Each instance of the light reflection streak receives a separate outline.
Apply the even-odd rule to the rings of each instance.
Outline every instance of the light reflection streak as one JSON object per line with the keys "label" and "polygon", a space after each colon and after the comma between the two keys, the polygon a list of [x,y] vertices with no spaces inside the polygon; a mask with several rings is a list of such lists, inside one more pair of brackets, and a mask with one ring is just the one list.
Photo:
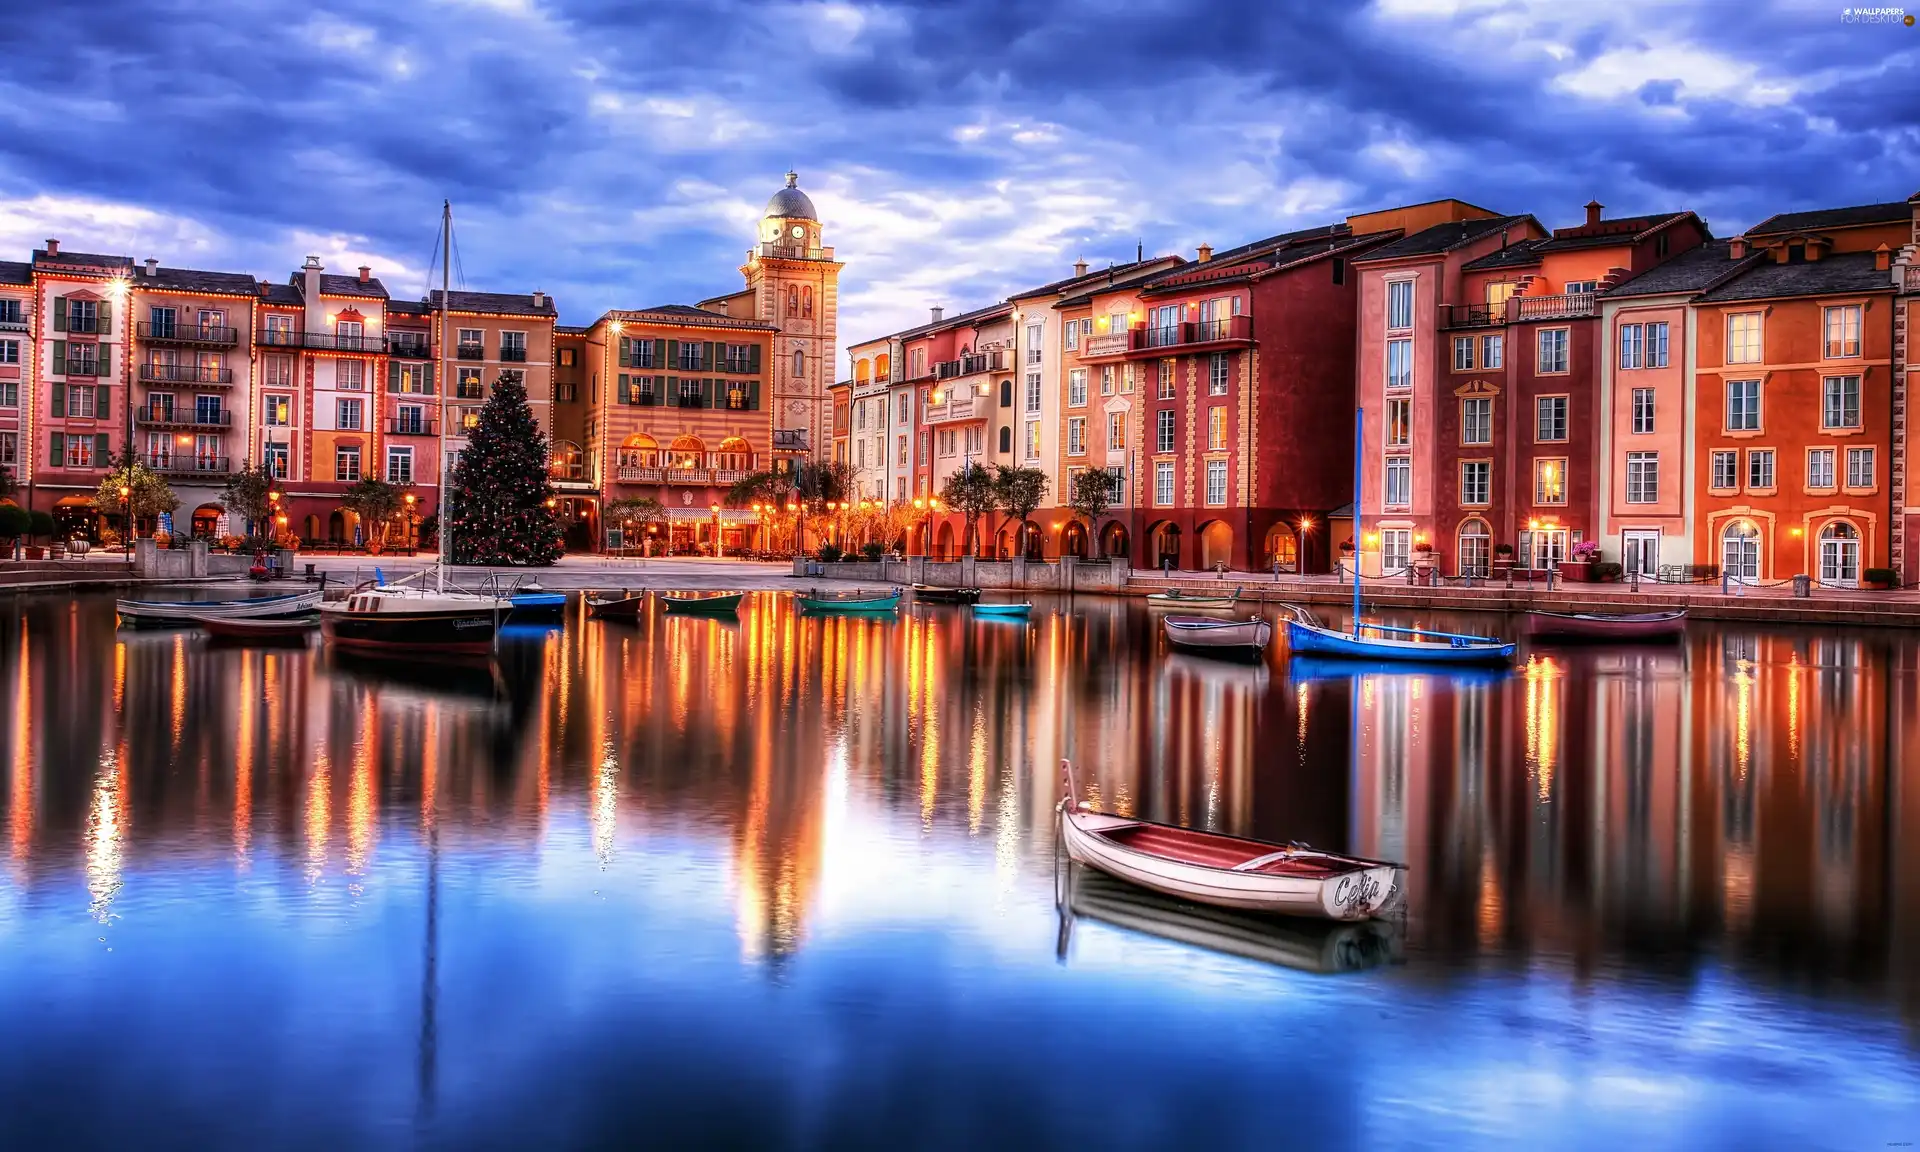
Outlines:
{"label": "light reflection streak", "polygon": [[313,768],[308,780],[304,819],[307,844],[307,856],[305,877],[309,886],[316,885],[325,872],[331,816],[330,808],[331,764],[324,746],[315,744],[313,751]]}
{"label": "light reflection streak", "polygon": [[1529,661],[1525,675],[1525,740],[1528,769],[1535,780],[1537,799],[1544,804],[1552,799],[1553,782],[1560,736],[1557,712],[1557,681],[1559,672],[1551,657],[1539,657]]}
{"label": "light reflection streak", "polygon": [[90,804],[85,838],[87,886],[90,896],[89,913],[96,922],[106,925],[113,917],[112,904],[123,884],[123,847],[128,817],[120,757],[114,749],[106,749],[100,757]]}
{"label": "light reflection streak", "polygon": [[252,777],[254,769],[256,728],[259,721],[260,702],[258,686],[255,679],[256,665],[251,659],[243,659],[240,664],[238,691],[234,804],[231,822],[232,836],[236,867],[244,872],[249,867],[252,812]]}
{"label": "light reflection streak", "polygon": [[9,796],[11,856],[15,861],[25,861],[31,849],[36,803],[36,758],[34,754],[35,716],[33,710],[32,677],[30,669],[28,627],[22,619],[15,669],[10,782]]}
{"label": "light reflection streak", "polygon": [[619,760],[613,737],[609,734],[600,745],[600,758],[590,778],[590,805],[594,851],[602,872],[611,864],[617,837],[617,798],[619,782]]}
{"label": "light reflection streak", "polygon": [[172,747],[177,755],[183,738],[186,712],[187,679],[186,658],[186,638],[184,633],[177,633],[173,638],[170,672],[171,729]]}
{"label": "light reflection streak", "polygon": [[970,768],[968,798],[968,823],[969,835],[978,835],[982,823],[987,775],[987,762],[988,742],[984,707],[976,706],[970,744]]}

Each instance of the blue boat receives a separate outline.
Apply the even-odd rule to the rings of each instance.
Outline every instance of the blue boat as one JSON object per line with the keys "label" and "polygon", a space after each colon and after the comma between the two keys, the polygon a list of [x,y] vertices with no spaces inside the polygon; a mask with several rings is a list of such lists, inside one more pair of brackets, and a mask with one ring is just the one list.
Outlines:
{"label": "blue boat", "polygon": [[976,603],[972,606],[974,615],[1003,618],[1026,618],[1034,607],[1029,601],[1020,603]]}
{"label": "blue boat", "polygon": [[567,598],[564,593],[539,590],[514,591],[510,596],[512,622],[550,621],[563,618]]}
{"label": "blue boat", "polygon": [[1422,675],[1440,677],[1447,685],[1496,683],[1513,675],[1512,667],[1493,664],[1464,664],[1435,668],[1428,662],[1403,661],[1363,661],[1339,657],[1313,656],[1293,656],[1287,663],[1287,678],[1296,683],[1336,680],[1348,680],[1358,677],[1380,676],[1401,677]]}

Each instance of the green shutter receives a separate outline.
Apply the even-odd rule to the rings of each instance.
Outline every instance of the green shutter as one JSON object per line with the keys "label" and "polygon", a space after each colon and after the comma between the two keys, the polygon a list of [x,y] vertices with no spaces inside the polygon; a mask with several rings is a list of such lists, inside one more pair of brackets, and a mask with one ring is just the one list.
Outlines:
{"label": "green shutter", "polygon": [[422,375],[423,387],[423,395],[433,395],[435,388],[434,365],[430,363],[423,366],[424,370]]}
{"label": "green shutter", "polygon": [[95,415],[97,419],[105,420],[110,418],[110,399],[111,391],[109,386],[102,384],[95,389]]}
{"label": "green shutter", "polygon": [[98,332],[103,335],[111,334],[112,328],[112,306],[111,301],[100,301],[97,311],[98,317]]}
{"label": "green shutter", "polygon": [[[67,342],[63,340],[54,340],[53,345],[53,361],[52,370],[54,375],[66,375],[66,356]],[[64,315],[59,322],[64,328]]]}
{"label": "green shutter", "polygon": [[111,378],[111,346],[103,343],[96,346],[96,371],[99,377]]}
{"label": "green shutter", "polygon": [[670,406],[679,406],[679,378],[668,375],[665,379],[665,405]]}
{"label": "green shutter", "polygon": [[[52,416],[62,419],[65,415],[66,385],[55,381],[52,385],[52,396],[51,400]],[[56,353],[56,362],[59,371],[64,372],[64,361],[57,358],[63,355],[57,348]]]}
{"label": "green shutter", "polygon": [[761,346],[756,343],[749,345],[748,372],[757,375],[761,369]]}
{"label": "green shutter", "polygon": [[[65,435],[61,433],[53,433],[50,438],[50,467],[64,467],[65,445]],[[60,414],[56,411],[56,415]]]}
{"label": "green shutter", "polygon": [[[618,395],[618,404],[631,404],[631,377],[627,374],[619,374],[617,378]],[[625,350],[623,337],[623,361]]]}
{"label": "green shutter", "polygon": [[661,370],[665,370],[671,367],[666,358],[667,352],[666,347],[667,343],[664,338],[652,339],[653,367]]}
{"label": "green shutter", "polygon": [[715,342],[707,342],[705,346],[706,360],[704,366],[709,372],[718,372],[723,370],[724,352],[725,343]]}
{"label": "green shutter", "polygon": [[618,363],[620,367],[632,367],[632,338],[623,336],[619,338],[618,353]]}
{"label": "green shutter", "polygon": [[747,382],[747,405],[750,410],[758,411],[760,407],[760,382],[757,378]]}
{"label": "green shutter", "polygon": [[665,343],[663,367],[669,370],[678,369],[679,341],[668,339]]}
{"label": "green shutter", "polygon": [[53,298],[54,309],[53,330],[59,332],[66,332],[69,326],[68,315],[68,301],[65,296]]}
{"label": "green shutter", "polygon": [[387,387],[388,393],[398,393],[400,386],[400,364],[396,361],[390,361]]}
{"label": "green shutter", "polygon": [[701,383],[702,406],[708,408],[716,407],[716,381],[712,379],[705,379]]}
{"label": "green shutter", "polygon": [[111,459],[108,433],[97,433],[94,437],[94,458],[96,467],[110,467]]}

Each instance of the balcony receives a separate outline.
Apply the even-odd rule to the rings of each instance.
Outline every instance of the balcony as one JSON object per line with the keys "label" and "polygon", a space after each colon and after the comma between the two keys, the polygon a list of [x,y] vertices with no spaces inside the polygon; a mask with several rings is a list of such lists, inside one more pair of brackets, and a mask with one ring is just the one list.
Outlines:
{"label": "balcony", "polygon": [[69,315],[63,328],[56,321],[56,331],[61,331],[77,334],[100,334],[106,326],[101,323],[98,317],[84,317]]}
{"label": "balcony", "polygon": [[977,395],[970,386],[954,387],[947,393],[942,402],[929,404],[923,415],[925,424],[934,425],[978,420],[987,418],[989,407],[987,398]]}
{"label": "balcony", "polygon": [[[1153,354],[1174,350],[1189,352],[1210,346],[1245,345],[1252,343],[1251,316],[1237,315],[1218,319],[1184,322],[1161,326],[1133,328],[1129,332],[1131,352]],[[1102,339],[1111,337],[1093,337],[1089,345]]]}
{"label": "balcony", "polygon": [[238,329],[228,326],[168,323],[143,321],[136,324],[136,335],[141,340],[156,343],[169,343],[218,347],[232,347],[238,343]]}
{"label": "balcony", "polygon": [[462,400],[485,400],[484,386],[476,382],[466,382],[462,381],[455,384],[454,398]]}
{"label": "balcony", "polygon": [[934,364],[936,379],[950,379],[988,372],[1006,371],[1006,353],[1001,350],[988,351]]}
{"label": "balcony", "polygon": [[230,385],[233,381],[233,371],[228,368],[202,367],[190,364],[160,364],[146,363],[139,366],[139,378],[142,382],[156,384],[211,385]]}
{"label": "balcony", "polygon": [[163,428],[197,428],[224,429],[231,426],[232,411],[206,411],[198,409],[148,403],[134,408],[135,423],[143,427]]}
{"label": "balcony", "polygon": [[77,360],[70,358],[64,362],[64,374],[70,377],[100,377],[108,374],[107,370],[99,360]]}
{"label": "balcony", "polygon": [[224,456],[207,456],[183,454],[177,455],[141,455],[139,462],[156,473],[169,476],[199,476],[224,475],[230,471],[229,458]]}
{"label": "balcony", "polygon": [[524,363],[527,359],[527,350],[523,347],[501,347],[499,357],[501,362],[514,363]]}
{"label": "balcony", "polygon": [[456,348],[456,358],[460,360],[469,360],[480,361],[485,359],[485,350],[484,345],[476,343],[463,343],[458,344]]}
{"label": "balcony", "polygon": [[1508,300],[1508,318],[1515,322],[1524,322],[1573,318],[1592,316],[1596,313],[1597,294],[1589,292],[1535,297],[1517,296]]}
{"label": "balcony", "polygon": [[288,328],[269,328],[261,328],[256,334],[256,342],[262,346],[275,347],[289,347],[295,348],[303,346],[302,333]]}
{"label": "balcony", "polygon": [[389,419],[386,423],[386,434],[393,436],[411,436],[432,437],[437,436],[437,427],[434,421],[422,419]]}
{"label": "balcony", "polygon": [[772,448],[777,451],[792,451],[803,452],[809,450],[807,430],[802,429],[775,429],[773,433]]}
{"label": "balcony", "polygon": [[622,482],[635,483],[678,484],[708,486],[722,486],[734,484],[750,474],[747,470],[738,468],[720,469],[701,467],[665,467],[622,464],[616,470],[617,479]]}
{"label": "balcony", "polygon": [[415,338],[389,333],[389,351],[391,355],[401,358],[423,360],[432,358],[430,341],[423,337]]}
{"label": "balcony", "polygon": [[4,306],[16,302],[10,301],[0,301],[0,331],[9,331],[24,332],[30,329],[27,309],[9,308]]}
{"label": "balcony", "polygon": [[1503,325],[1506,320],[1504,305],[1480,304],[1440,305],[1440,328],[1451,329],[1496,326]]}
{"label": "balcony", "polygon": [[327,351],[375,354],[385,352],[387,345],[385,337],[360,335],[339,335],[316,332],[305,332],[303,344],[306,348]]}
{"label": "balcony", "polygon": [[1082,359],[1092,359],[1123,355],[1131,349],[1132,331],[1089,336],[1084,339],[1081,354]]}
{"label": "balcony", "polygon": [[759,247],[759,255],[764,259],[819,260],[832,260],[834,256],[834,249],[830,247],[818,247],[814,248],[763,243]]}

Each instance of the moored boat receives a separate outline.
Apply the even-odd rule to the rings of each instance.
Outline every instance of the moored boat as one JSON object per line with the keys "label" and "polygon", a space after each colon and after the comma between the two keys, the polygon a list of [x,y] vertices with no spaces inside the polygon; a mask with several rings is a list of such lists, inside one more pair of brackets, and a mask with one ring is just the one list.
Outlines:
{"label": "moored boat", "polygon": [[497,630],[513,608],[506,597],[481,596],[469,593],[363,584],[341,601],[321,605],[322,633],[330,644],[344,651],[371,655],[387,654],[413,658],[484,655],[489,652]]}
{"label": "moored boat", "polygon": [[821,595],[817,589],[811,589],[806,593],[797,596],[801,611],[811,613],[890,613],[897,610],[901,597],[901,590],[897,589],[884,593],[864,591],[847,594]]}
{"label": "moored boat", "polygon": [[307,636],[317,629],[320,621],[317,612],[308,612],[296,616],[263,618],[237,618],[209,617],[194,622],[212,638],[221,641],[244,643],[305,644]]}
{"label": "moored boat", "polygon": [[636,620],[646,600],[645,590],[630,594],[623,588],[617,597],[603,594],[588,594],[584,597],[587,615],[591,618]]}
{"label": "moored boat", "polygon": [[668,612],[685,614],[732,615],[736,613],[745,595],[744,591],[727,591],[723,592],[681,592],[662,594],[661,599]]}
{"label": "moored boat", "polygon": [[944,604],[977,604],[982,593],[979,588],[952,588],[913,584],[912,590],[917,601]]}
{"label": "moored boat", "polygon": [[1496,638],[1396,627],[1360,621],[1351,632],[1331,629],[1297,619],[1288,622],[1288,644],[1292,653],[1380,661],[1411,661],[1458,664],[1510,663],[1516,645]]}
{"label": "moored boat", "polygon": [[1316,850],[1304,845],[1283,845],[1099,813],[1078,804],[1071,764],[1063,761],[1068,793],[1059,806],[1062,840],[1071,859],[1147,889],[1218,907],[1340,920],[1363,920],[1389,910],[1404,897],[1401,865]]}
{"label": "moored boat", "polygon": [[1169,642],[1179,648],[1194,652],[1227,656],[1258,657],[1272,640],[1273,628],[1269,621],[1256,617],[1243,620],[1220,620],[1209,618],[1170,615],[1162,618],[1163,630]]}
{"label": "moored boat", "polygon": [[566,606],[566,595],[561,592],[548,591],[536,582],[512,591],[509,595],[513,622],[551,621],[563,618]]}
{"label": "moored boat", "polygon": [[283,617],[312,612],[321,602],[323,593],[318,590],[274,596],[202,601],[162,601],[116,600],[116,609],[121,625],[132,627],[178,627],[198,625],[211,618],[234,619]]}
{"label": "moored boat", "polygon": [[1670,640],[1685,634],[1686,610],[1626,614],[1527,612],[1523,622],[1523,634],[1531,639],[1621,641],[1648,640]]}
{"label": "moored boat", "polygon": [[1031,602],[1008,603],[1002,602],[979,602],[972,606],[973,614],[980,616],[1003,618],[1025,618],[1031,613],[1033,606]]}
{"label": "moored boat", "polygon": [[1236,606],[1243,592],[1242,588],[1236,586],[1231,595],[1214,595],[1187,593],[1175,589],[1164,592],[1149,594],[1146,598],[1149,608],[1177,608],[1185,610],[1212,610],[1231,609]]}

